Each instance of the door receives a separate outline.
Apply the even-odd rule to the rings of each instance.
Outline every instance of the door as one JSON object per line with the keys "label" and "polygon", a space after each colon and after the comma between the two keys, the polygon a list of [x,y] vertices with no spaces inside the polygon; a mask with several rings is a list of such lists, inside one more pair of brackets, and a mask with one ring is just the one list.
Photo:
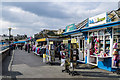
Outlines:
{"label": "door", "polygon": [[84,61],[84,40],[85,39],[81,38],[79,40],[79,59],[80,61]]}

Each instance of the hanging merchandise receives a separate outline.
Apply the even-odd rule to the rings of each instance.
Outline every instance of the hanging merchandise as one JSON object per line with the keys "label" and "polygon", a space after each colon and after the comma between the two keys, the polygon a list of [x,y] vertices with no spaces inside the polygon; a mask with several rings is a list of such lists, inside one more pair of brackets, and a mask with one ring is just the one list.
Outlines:
{"label": "hanging merchandise", "polygon": [[114,64],[112,65],[117,66],[118,66],[118,62],[119,60],[118,59],[119,55],[115,55],[113,56]]}
{"label": "hanging merchandise", "polygon": [[69,76],[71,73],[73,77],[75,75],[78,74],[76,70],[75,72],[74,69],[75,69],[77,65],[78,55],[78,49],[75,47],[73,46],[76,46],[76,43],[72,43],[74,44],[70,44],[72,45],[71,49],[71,53],[70,58],[71,56],[70,61],[72,64],[72,71],[69,72]]}
{"label": "hanging merchandise", "polygon": [[37,47],[33,47],[33,51],[35,52],[36,48]]}
{"label": "hanging merchandise", "polygon": [[95,51],[95,53],[94,51],[95,55],[98,54],[98,45],[99,39],[95,38],[94,43],[95,41],[95,47],[94,45]]}
{"label": "hanging merchandise", "polygon": [[40,48],[37,49],[37,54],[39,54]]}
{"label": "hanging merchandise", "polygon": [[113,54],[113,55],[117,55],[118,53],[117,49],[114,49]]}
{"label": "hanging merchandise", "polygon": [[51,65],[55,64],[55,43],[54,43],[51,41],[49,45],[49,64]]}
{"label": "hanging merchandise", "polygon": [[51,52],[51,62],[54,62],[55,60],[55,51],[53,50],[49,51]]}
{"label": "hanging merchandise", "polygon": [[93,55],[93,51],[94,50],[90,49],[90,55]]}
{"label": "hanging merchandise", "polygon": [[119,43],[114,43],[113,48],[116,49],[117,48],[117,44]]}
{"label": "hanging merchandise", "polygon": [[92,39],[90,37],[88,40],[89,44],[89,48],[92,49]]}
{"label": "hanging merchandise", "polygon": [[65,44],[64,47],[65,48],[63,52],[61,54],[61,62],[62,60],[61,66],[63,66],[64,64],[65,68],[65,69],[61,71],[63,72],[67,72],[68,73],[69,72],[69,68],[70,64],[69,59],[68,46],[68,44]]}
{"label": "hanging merchandise", "polygon": [[104,53],[105,52],[101,51],[99,56],[100,56],[104,57]]}
{"label": "hanging merchandise", "polygon": [[50,52],[48,47],[46,50],[46,61],[49,62],[49,58]]}

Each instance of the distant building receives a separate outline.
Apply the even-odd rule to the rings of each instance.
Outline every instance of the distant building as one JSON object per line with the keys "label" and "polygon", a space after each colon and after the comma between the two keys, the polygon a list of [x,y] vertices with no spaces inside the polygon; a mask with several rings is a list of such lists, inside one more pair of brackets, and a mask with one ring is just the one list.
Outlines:
{"label": "distant building", "polygon": [[40,32],[36,34],[34,34],[34,38],[37,39],[41,38],[45,38],[49,36],[53,36],[58,35],[58,33],[61,33],[61,30],[58,32],[58,30],[51,30],[45,29]]}
{"label": "distant building", "polygon": [[9,39],[9,36],[8,36],[4,34],[2,35],[0,35],[0,41],[4,41]]}
{"label": "distant building", "polygon": [[59,30],[50,30],[44,29],[44,30],[39,33],[41,33],[46,34],[51,31],[55,33],[56,35],[58,31]]}
{"label": "distant building", "polygon": [[21,35],[17,34],[17,36],[14,36],[13,39],[16,40],[22,40],[27,38],[27,35]]}
{"label": "distant building", "polygon": [[64,31],[64,29],[59,29],[57,32],[58,35],[63,33]]}

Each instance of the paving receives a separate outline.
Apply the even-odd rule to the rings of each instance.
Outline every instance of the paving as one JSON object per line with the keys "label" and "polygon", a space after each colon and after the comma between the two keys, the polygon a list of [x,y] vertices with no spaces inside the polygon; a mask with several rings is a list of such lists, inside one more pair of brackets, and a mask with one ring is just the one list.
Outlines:
{"label": "paving", "polygon": [[[78,68],[80,69],[75,69],[79,74],[80,75],[72,76],[67,73],[63,72],[62,73],[62,69],[63,69],[65,68],[57,65],[52,65],[52,66],[45,63],[43,63],[43,61],[42,57],[36,55],[32,52],[28,53],[26,51],[17,49],[17,50],[14,51],[14,56],[12,66],[12,70],[5,73],[4,74],[4,79],[6,75],[7,78],[81,78],[86,79],[84,78],[95,79],[93,78],[102,79],[109,79],[118,80],[120,79],[120,75],[118,75],[114,73],[107,71],[96,68],[94,69],[90,69],[82,67]],[[7,61],[8,61],[9,64],[9,62],[10,56]],[[81,67],[84,64],[80,64]]]}

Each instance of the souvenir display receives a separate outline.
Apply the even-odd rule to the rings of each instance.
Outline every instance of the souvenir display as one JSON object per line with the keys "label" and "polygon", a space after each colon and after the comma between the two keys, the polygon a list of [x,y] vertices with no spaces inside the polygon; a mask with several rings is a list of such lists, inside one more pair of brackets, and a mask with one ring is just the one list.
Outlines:
{"label": "souvenir display", "polygon": [[63,66],[64,65],[65,67],[66,68],[61,71],[63,72],[68,72],[66,73],[70,72],[69,68],[70,64],[69,59],[68,46],[68,41],[67,40],[63,40],[67,42],[63,44],[60,46],[63,48],[61,52],[61,66]]}
{"label": "souvenir display", "polygon": [[[113,56],[113,66],[115,67],[119,67],[119,63],[120,57],[119,59],[120,51],[120,35],[114,35],[114,39],[113,50],[113,54],[112,52]],[[116,29],[113,30],[116,31],[114,34],[117,34],[117,32],[119,29],[118,30]]]}

